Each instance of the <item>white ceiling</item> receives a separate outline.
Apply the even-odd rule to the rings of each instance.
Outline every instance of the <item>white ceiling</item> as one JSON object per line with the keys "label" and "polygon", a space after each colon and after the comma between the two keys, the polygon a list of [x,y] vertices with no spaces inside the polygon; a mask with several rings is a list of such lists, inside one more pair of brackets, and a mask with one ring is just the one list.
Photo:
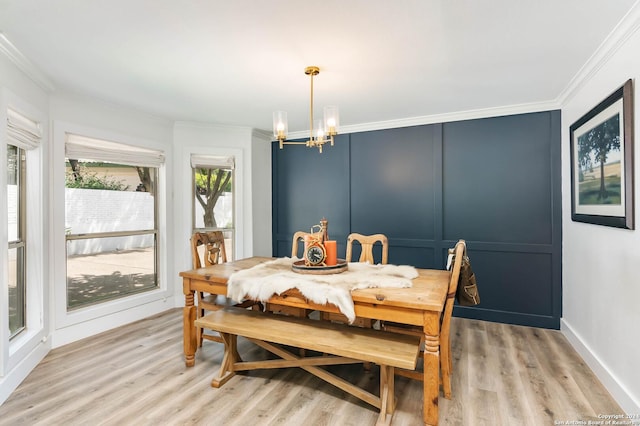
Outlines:
{"label": "white ceiling", "polygon": [[325,0],[318,2],[279,0],[0,0],[0,31],[24,56],[52,81],[56,91],[71,91],[171,119],[247,126],[270,131],[272,110],[288,110],[290,130],[308,129],[309,81],[302,70],[310,64],[322,68],[315,82],[315,108],[319,114],[324,104],[339,104],[342,126],[555,101],[637,0]]}

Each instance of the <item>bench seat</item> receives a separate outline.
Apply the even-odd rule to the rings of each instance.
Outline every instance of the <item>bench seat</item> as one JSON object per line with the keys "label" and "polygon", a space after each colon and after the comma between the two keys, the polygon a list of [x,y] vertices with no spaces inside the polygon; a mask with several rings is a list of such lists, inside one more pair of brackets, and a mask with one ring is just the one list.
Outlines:
{"label": "bench seat", "polygon": [[[315,375],[381,410],[378,424],[387,424],[395,408],[394,387],[394,368],[415,369],[420,349],[420,338],[418,337],[309,319],[269,314],[237,308],[228,307],[210,313],[196,320],[194,326],[220,332],[225,344],[225,351],[219,376],[212,381],[212,386],[220,387],[233,376],[235,372],[263,368],[276,368],[299,367]],[[348,364],[361,362],[370,362],[380,365],[380,395],[376,396],[319,367],[323,365]],[[242,336],[283,359],[243,362],[237,351],[237,336]],[[291,346],[332,355],[330,356],[300,357],[285,349],[272,344]]]}

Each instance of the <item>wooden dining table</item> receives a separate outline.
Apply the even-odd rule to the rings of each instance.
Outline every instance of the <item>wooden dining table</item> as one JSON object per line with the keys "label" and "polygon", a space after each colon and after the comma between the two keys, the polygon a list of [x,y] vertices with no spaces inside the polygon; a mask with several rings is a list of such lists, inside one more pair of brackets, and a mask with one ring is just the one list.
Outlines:
{"label": "wooden dining table", "polygon": [[[353,290],[352,295],[356,317],[422,326],[425,340],[423,374],[423,416],[424,424],[434,426],[438,424],[439,372],[439,342],[440,318],[446,299],[450,275],[449,271],[432,269],[417,269],[418,276],[412,280],[412,286],[408,288],[372,288]],[[183,309],[183,337],[185,364],[189,367],[195,365],[195,354],[197,349],[196,332],[194,322],[196,318],[195,291],[221,295],[227,295],[227,282],[231,274],[273,259],[269,257],[252,257],[179,273],[183,280],[183,290],[185,297],[185,305]],[[265,302],[271,304],[327,312],[339,313],[338,307],[331,304],[319,305],[308,300],[295,288],[279,295],[275,295]]]}

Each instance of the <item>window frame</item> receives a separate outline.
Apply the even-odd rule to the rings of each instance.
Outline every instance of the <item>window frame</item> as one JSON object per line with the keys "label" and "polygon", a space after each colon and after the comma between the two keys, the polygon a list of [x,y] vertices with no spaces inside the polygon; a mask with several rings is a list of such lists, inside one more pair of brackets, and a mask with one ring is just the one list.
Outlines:
{"label": "window frame", "polygon": [[[153,170],[152,189],[147,193],[151,193],[154,202],[153,211],[154,228],[150,229],[141,229],[103,232],[84,232],[76,234],[65,232],[65,268],[68,272],[69,253],[68,252],[69,242],[94,239],[126,237],[149,235],[153,235],[154,260],[153,258],[155,284],[152,288],[148,288],[135,292],[131,292],[120,294],[114,297],[109,297],[102,300],[91,301],[77,306],[71,307],[68,295],[69,287],[68,276],[67,274],[65,293],[66,309],[68,313],[132,296],[143,293],[157,290],[160,286],[158,270],[159,260],[159,254],[158,243],[159,239],[158,208],[157,186],[159,173],[159,167],[143,166],[135,166],[131,165],[130,167],[148,167]],[[76,159],[82,162],[88,162],[95,161],[92,159],[88,160],[84,159]],[[119,166],[119,164],[104,161],[104,163]],[[65,207],[65,222],[66,224],[67,213]]]}
{"label": "window frame", "polygon": [[156,225],[159,230],[157,238],[157,265],[156,270],[158,286],[155,290],[140,293],[67,312],[66,305],[66,253],[64,192],[65,184],[65,148],[66,134],[70,133],[90,136],[97,139],[106,140],[153,150],[169,150],[170,146],[159,141],[117,132],[113,130],[89,126],[54,119],[52,132],[54,148],[51,162],[57,166],[53,168],[52,189],[52,260],[54,267],[53,276],[55,291],[53,299],[53,315],[56,326],[56,341],[58,345],[68,343],[156,313],[173,306],[173,281],[168,279],[170,266],[167,260],[167,235],[169,230],[167,215],[167,182],[171,182],[171,162],[169,157],[158,168],[158,181],[156,185],[157,211]]}
{"label": "window frame", "polygon": [[[48,154],[48,117],[45,112],[48,105],[40,105],[42,109],[5,88],[0,89],[0,122],[6,123],[11,111],[24,117],[38,126],[40,133],[38,143],[24,151],[26,172],[23,181],[25,190],[23,201],[27,207],[23,215],[25,230],[24,238],[25,274],[25,328],[10,339],[9,332],[8,315],[4,314],[0,320],[0,376],[14,377],[21,374],[21,366],[28,365],[44,356],[50,345],[50,337],[49,304],[44,302],[49,300],[49,278],[46,271],[50,266],[47,255],[49,230],[46,226],[49,196],[46,161]],[[8,287],[8,276],[5,272],[8,266],[7,251],[0,255],[0,307],[3,313],[8,311],[7,291]],[[0,161],[7,163],[8,130],[6,126],[0,126]],[[3,171],[0,175],[0,196],[6,200],[7,174],[3,167]],[[8,228],[3,226],[0,232],[0,238],[8,242]],[[0,209],[0,222],[7,222],[7,209]]]}
{"label": "window frame", "polygon": [[[199,232],[218,231],[222,231],[225,237],[231,239],[231,248],[227,248],[227,257],[228,261],[235,259],[235,249],[237,244],[236,235],[236,205],[237,207],[236,186],[237,168],[235,165],[235,156],[231,156],[223,157],[191,153],[191,172],[190,176],[191,192],[191,233]],[[231,214],[233,226],[225,228],[219,227],[196,227],[196,207],[197,203],[196,196],[196,177],[197,169],[202,169],[207,168],[212,170],[219,169],[231,170],[231,176],[232,210]],[[200,164],[199,159],[205,161],[215,159],[216,157],[220,159],[218,164]],[[230,167],[222,167],[226,165]]]}

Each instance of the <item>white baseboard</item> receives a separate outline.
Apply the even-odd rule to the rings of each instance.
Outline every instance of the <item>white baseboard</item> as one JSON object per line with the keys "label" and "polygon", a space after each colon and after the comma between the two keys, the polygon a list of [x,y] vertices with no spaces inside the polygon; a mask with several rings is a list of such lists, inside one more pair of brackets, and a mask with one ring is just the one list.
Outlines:
{"label": "white baseboard", "polygon": [[174,307],[174,300],[170,298],[159,300],[115,313],[65,327],[56,329],[53,333],[52,338],[52,347],[56,348],[112,329],[127,324],[158,314]]}
{"label": "white baseboard", "polygon": [[561,331],[573,347],[583,359],[602,383],[616,401],[627,414],[636,414],[640,413],[640,403],[633,398],[625,388],[623,384],[619,382],[611,372],[601,361],[568,323],[562,318],[560,324]]}
{"label": "white baseboard", "polygon": [[30,373],[44,358],[51,349],[50,344],[40,344],[35,347],[33,351],[13,368],[7,375],[0,377],[0,405],[2,405],[22,382]]}

